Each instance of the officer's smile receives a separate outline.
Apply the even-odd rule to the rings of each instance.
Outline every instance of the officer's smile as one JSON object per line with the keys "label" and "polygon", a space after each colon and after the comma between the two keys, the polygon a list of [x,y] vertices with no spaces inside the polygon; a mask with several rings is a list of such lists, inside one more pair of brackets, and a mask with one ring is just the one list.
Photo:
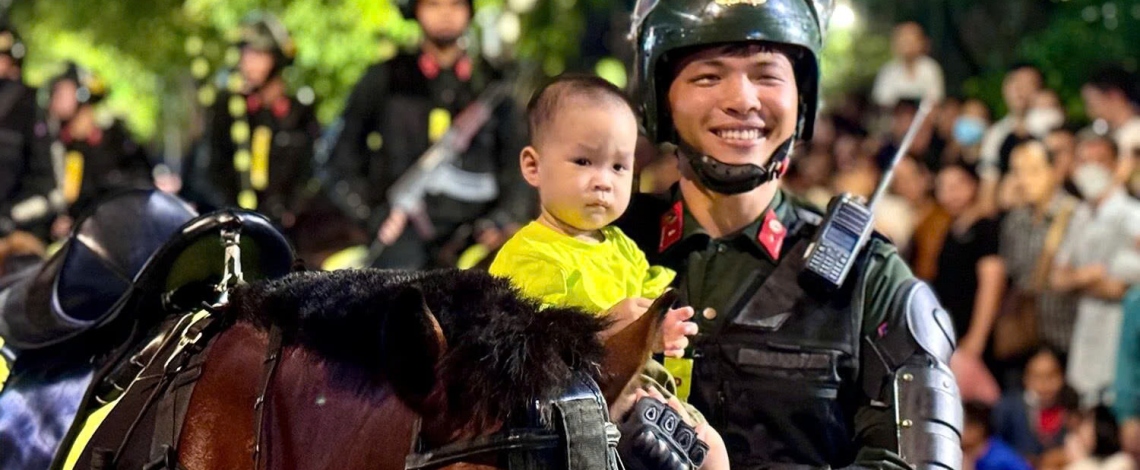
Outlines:
{"label": "officer's smile", "polygon": [[711,129],[711,132],[724,143],[731,146],[747,148],[761,144],[767,137],[763,127],[757,126],[725,126]]}

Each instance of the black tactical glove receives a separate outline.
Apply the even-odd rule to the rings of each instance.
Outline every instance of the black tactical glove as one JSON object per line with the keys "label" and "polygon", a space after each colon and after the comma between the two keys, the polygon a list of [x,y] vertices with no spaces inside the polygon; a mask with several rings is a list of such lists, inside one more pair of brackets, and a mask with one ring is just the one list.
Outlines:
{"label": "black tactical glove", "polygon": [[638,401],[620,424],[621,439],[618,445],[618,452],[627,470],[684,470],[697,469],[703,464],[709,447],[697,438],[693,427],[683,422],[681,416],[664,403],[651,397],[644,397]]}

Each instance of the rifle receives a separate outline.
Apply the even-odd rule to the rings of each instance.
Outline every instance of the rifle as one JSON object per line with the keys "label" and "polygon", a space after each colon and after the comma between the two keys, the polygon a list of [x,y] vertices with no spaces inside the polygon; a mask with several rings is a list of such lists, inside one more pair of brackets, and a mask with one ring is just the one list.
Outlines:
{"label": "rifle", "polygon": [[[438,168],[454,161],[468,149],[475,134],[485,126],[490,119],[494,110],[502,101],[510,96],[511,87],[508,82],[496,82],[488,86],[477,99],[461,111],[454,119],[451,126],[438,141],[429,147],[407,171],[403,173],[387,191],[388,207],[406,212],[409,220],[423,238],[430,238],[434,236],[434,230],[423,202],[428,183]],[[380,257],[387,246],[379,240],[378,236],[373,236],[365,266],[371,266]]]}

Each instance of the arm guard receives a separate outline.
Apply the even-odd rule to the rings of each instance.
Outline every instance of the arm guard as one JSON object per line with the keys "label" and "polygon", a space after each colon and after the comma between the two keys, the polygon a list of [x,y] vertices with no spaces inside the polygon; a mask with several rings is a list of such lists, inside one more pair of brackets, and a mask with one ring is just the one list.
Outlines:
{"label": "arm guard", "polygon": [[955,379],[947,364],[955,347],[955,335],[949,315],[941,306],[931,289],[924,283],[911,279],[898,290],[888,319],[879,329],[878,334],[864,339],[867,350],[863,355],[864,392],[879,405],[893,408],[898,440],[897,453],[909,464],[917,468],[946,469],[959,469],[962,461],[960,442],[963,418],[960,398]]}

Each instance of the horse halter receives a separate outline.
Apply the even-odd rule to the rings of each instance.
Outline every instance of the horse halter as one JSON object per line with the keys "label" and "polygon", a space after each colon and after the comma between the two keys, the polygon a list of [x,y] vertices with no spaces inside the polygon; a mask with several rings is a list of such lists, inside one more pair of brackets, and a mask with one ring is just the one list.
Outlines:
{"label": "horse halter", "polygon": [[[583,373],[579,372],[572,378],[571,384],[556,398],[544,404],[534,401],[523,426],[511,428],[489,435],[452,443],[432,449],[424,448],[418,420],[411,451],[406,459],[405,470],[428,470],[490,454],[506,454],[502,460],[509,470],[543,470],[556,469],[577,470],[596,469],[623,470],[616,449],[619,437],[617,427],[610,422],[606,403],[596,383]],[[547,419],[542,419],[544,409],[549,411]]]}

